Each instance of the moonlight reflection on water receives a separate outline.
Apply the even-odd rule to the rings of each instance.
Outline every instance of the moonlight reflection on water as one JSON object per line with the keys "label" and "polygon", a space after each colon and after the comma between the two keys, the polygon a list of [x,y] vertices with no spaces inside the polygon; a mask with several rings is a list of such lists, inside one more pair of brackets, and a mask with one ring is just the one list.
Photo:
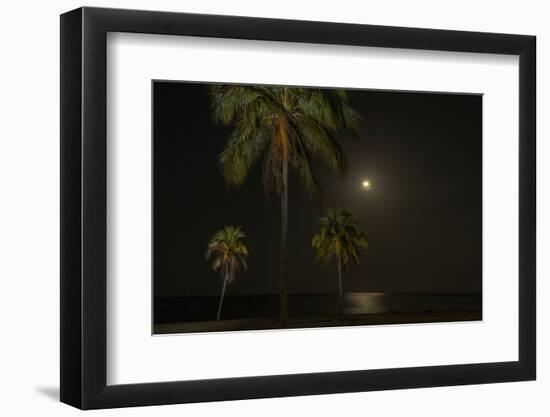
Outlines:
{"label": "moonlight reflection on water", "polygon": [[345,294],[344,301],[344,313],[349,315],[358,314],[368,314],[390,312],[414,312],[457,311],[474,311],[479,309],[481,304],[481,294],[401,294],[385,293],[363,292],[353,292]]}
{"label": "moonlight reflection on water", "polygon": [[[416,313],[482,311],[481,294],[474,293],[468,294],[430,294],[366,292],[350,292],[344,294],[343,307],[343,314],[349,317],[367,314],[390,313]],[[181,297],[157,299],[155,306],[155,323],[205,321],[214,320],[219,297],[211,297]],[[230,295],[224,301],[224,319],[252,319],[278,317],[279,309],[279,295],[234,296]],[[338,310],[338,294],[313,294],[307,295],[291,294],[289,298],[290,314],[294,318],[329,317],[337,316]]]}

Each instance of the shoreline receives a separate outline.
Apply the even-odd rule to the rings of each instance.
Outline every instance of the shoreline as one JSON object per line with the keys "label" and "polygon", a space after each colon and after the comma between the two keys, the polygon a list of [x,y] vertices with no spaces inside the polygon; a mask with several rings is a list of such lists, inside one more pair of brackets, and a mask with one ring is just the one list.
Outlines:
{"label": "shoreline", "polygon": [[[449,322],[476,321],[482,320],[482,311],[459,311],[457,312],[433,312],[403,313],[395,312],[364,314],[343,316],[339,318],[335,317],[321,317],[306,319],[289,318],[288,324],[285,329],[314,328],[352,326],[432,323]],[[238,319],[214,321],[202,321],[179,323],[163,323],[154,325],[153,335],[185,333],[197,333],[227,331],[258,330],[265,330],[284,329],[280,326],[278,318],[271,318],[267,319]]]}

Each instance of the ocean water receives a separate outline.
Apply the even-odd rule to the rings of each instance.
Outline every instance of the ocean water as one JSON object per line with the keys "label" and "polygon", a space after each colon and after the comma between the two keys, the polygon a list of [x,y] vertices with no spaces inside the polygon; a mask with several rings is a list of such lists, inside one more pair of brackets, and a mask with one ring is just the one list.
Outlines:
{"label": "ocean water", "polygon": [[[356,292],[344,293],[343,304],[343,314],[348,315],[355,315],[394,312],[406,313],[425,312],[448,312],[481,311],[482,307],[482,299],[481,294],[432,294]],[[215,320],[219,297],[155,297],[154,304],[154,324],[205,321]],[[239,296],[226,296],[223,305],[223,319],[274,318],[279,317],[279,295],[241,295]],[[334,294],[312,294],[310,295],[289,295],[289,317],[294,318],[310,318],[334,316],[338,314],[338,296]]]}

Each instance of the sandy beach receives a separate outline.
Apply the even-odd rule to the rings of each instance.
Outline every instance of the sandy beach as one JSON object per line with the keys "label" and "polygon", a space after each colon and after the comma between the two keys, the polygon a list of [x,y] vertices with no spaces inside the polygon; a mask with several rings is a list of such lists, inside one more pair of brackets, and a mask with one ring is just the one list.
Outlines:
{"label": "sandy beach", "polygon": [[[380,325],[414,323],[451,322],[470,321],[478,321],[482,319],[482,315],[480,311],[464,312],[435,312],[401,313],[394,312],[345,316],[340,318],[330,317],[321,317],[309,319],[295,319],[289,318],[288,328],[308,328],[342,326],[369,325]],[[201,332],[231,331],[248,330],[281,329],[279,319],[235,319],[233,320],[207,321],[180,323],[173,323],[155,324],[154,329],[154,334],[167,334]]]}

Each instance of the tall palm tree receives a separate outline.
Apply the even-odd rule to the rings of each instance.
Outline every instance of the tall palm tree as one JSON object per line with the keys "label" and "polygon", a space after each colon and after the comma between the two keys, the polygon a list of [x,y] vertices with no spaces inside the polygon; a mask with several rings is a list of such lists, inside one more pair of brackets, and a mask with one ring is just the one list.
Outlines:
{"label": "tall palm tree", "polygon": [[320,218],[320,231],[312,238],[312,246],[317,252],[317,261],[329,262],[334,258],[337,264],[339,291],[339,314],[342,315],[343,279],[343,274],[347,272],[348,268],[351,263],[359,264],[361,255],[361,249],[368,249],[368,243],[367,239],[354,216],[346,210],[338,209],[334,210],[329,210],[327,216]]}
{"label": "tall palm tree", "polygon": [[226,226],[214,234],[208,244],[206,255],[207,260],[212,258],[212,266],[214,271],[219,271],[223,281],[222,289],[217,312],[217,320],[220,320],[222,306],[227,284],[235,281],[236,273],[243,269],[247,269],[246,257],[250,254],[247,247],[243,240],[246,237],[239,227],[230,226]]}
{"label": "tall palm tree", "polygon": [[319,157],[334,171],[341,172],[344,167],[344,155],[334,135],[343,128],[354,128],[358,117],[348,104],[346,92],[342,90],[331,90],[279,87],[232,85],[219,85],[212,87],[212,94],[214,120],[223,125],[231,125],[233,129],[226,145],[219,158],[225,182],[229,185],[240,186],[244,183],[253,166],[259,159],[263,159],[263,183],[266,194],[280,198],[281,212],[280,287],[280,318],[282,327],[286,326],[288,311],[288,180],[289,167],[294,169],[310,196],[318,194],[320,190],[312,169],[312,158]]}

